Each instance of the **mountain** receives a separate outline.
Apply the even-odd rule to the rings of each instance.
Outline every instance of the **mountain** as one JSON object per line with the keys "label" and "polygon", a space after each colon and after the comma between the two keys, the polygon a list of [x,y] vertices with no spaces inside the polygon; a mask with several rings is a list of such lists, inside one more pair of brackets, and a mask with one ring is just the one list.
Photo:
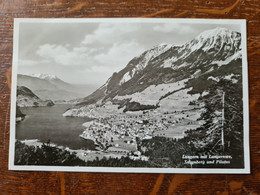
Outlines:
{"label": "mountain", "polygon": [[[50,100],[43,100],[41,99],[36,95],[29,89],[26,87],[22,86],[18,86],[17,89],[17,106],[20,107],[30,107],[47,106],[52,106],[55,104]],[[21,118],[22,114],[18,109],[17,113]]]}
{"label": "mountain", "polygon": [[108,79],[106,83],[90,95],[86,97],[76,106],[67,111],[63,116],[97,116],[100,112],[93,114],[99,108],[105,105],[114,105],[116,111],[123,112],[155,109],[161,112],[172,109],[169,105],[173,104],[174,110],[189,109],[189,104],[196,101],[206,93],[209,87],[217,82],[221,79],[229,80],[235,83],[241,80],[242,69],[241,38],[240,33],[223,28],[216,28],[204,32],[185,44],[178,46],[167,44],[160,44],[134,58],[120,71],[115,73]]}
{"label": "mountain", "polygon": [[31,76],[41,79],[52,81],[56,80],[60,80],[57,76],[53,75],[39,73],[37,74],[32,74]]}
{"label": "mountain", "polygon": [[67,101],[70,100],[84,97],[94,91],[94,90],[93,86],[79,85],[75,85],[67,83],[58,78],[57,76],[45,74],[41,74],[25,75],[18,74],[18,80],[17,82],[19,86],[23,86],[27,87],[33,91],[39,97],[44,100],[49,99],[56,101],[59,100],[63,100]]}
{"label": "mountain", "polygon": [[17,104],[16,107],[16,122],[20,122],[20,121],[24,120],[24,119],[26,115],[25,114],[21,112],[20,108]]}

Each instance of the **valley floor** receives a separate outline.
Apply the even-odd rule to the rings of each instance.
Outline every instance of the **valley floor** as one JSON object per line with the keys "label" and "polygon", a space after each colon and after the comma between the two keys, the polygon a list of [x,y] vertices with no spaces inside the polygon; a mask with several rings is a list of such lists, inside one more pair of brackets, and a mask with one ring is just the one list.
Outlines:
{"label": "valley floor", "polygon": [[[200,117],[201,108],[198,106],[190,105],[188,109],[180,111],[173,111],[171,112],[167,111],[163,113],[159,109],[143,111],[120,113],[107,112],[105,113],[103,108],[97,108],[95,112],[107,117],[98,118],[83,124],[85,129],[80,136],[83,139],[93,140],[97,149],[93,150],[87,150],[81,149],[75,150],[61,146],[58,146],[54,144],[49,144],[59,148],[64,149],[72,153],[75,152],[77,157],[86,162],[104,158],[115,158],[128,157],[133,160],[141,160],[145,161],[149,160],[149,157],[143,156],[139,150],[138,145],[142,140],[149,139],[156,136],[174,139],[179,139],[185,137],[185,131],[195,129],[200,126],[204,122],[196,120]],[[37,147],[41,147],[42,143],[37,139],[35,140],[22,140],[21,142],[27,145]],[[106,110],[113,110],[113,104],[109,109],[109,105],[106,105]]]}
{"label": "valley floor", "polygon": [[[158,109],[143,111],[109,114],[104,111],[110,109],[108,104],[105,109],[99,108],[95,109],[96,116],[100,111],[100,115],[106,116],[83,124],[85,128],[84,132],[79,136],[84,139],[89,139],[94,141],[97,149],[106,153],[107,154],[115,156],[126,155],[131,156],[135,159],[145,159],[138,150],[138,145],[140,141],[147,139],[151,139],[156,136],[169,138],[172,139],[179,139],[185,137],[185,131],[195,129],[202,125],[204,121],[199,121],[201,110],[200,106],[196,105],[191,105],[182,111],[162,112]],[[111,111],[112,109],[113,105],[111,105]]]}

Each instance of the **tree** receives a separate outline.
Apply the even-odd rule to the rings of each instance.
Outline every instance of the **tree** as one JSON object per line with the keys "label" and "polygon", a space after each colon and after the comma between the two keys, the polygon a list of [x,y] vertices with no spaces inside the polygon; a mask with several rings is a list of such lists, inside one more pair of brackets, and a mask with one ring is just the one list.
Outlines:
{"label": "tree", "polygon": [[[243,156],[243,110],[242,91],[242,87],[241,78],[236,84],[228,80],[221,79],[219,82],[209,88],[209,95],[204,96],[205,106],[205,111],[201,117],[206,122],[203,126],[207,137],[207,141],[211,141],[212,142],[207,144],[209,148],[213,152],[219,152],[224,149],[224,153],[231,153],[236,156]],[[221,145],[221,139],[225,140],[222,147]],[[220,134],[223,130],[223,135]]]}
{"label": "tree", "polygon": [[16,141],[15,146],[15,164],[18,165],[46,165],[67,166],[84,166],[86,163],[82,160],[77,157],[75,152],[70,152],[60,148],[53,146],[48,145],[43,143],[40,147],[29,146],[22,143],[20,141]]}

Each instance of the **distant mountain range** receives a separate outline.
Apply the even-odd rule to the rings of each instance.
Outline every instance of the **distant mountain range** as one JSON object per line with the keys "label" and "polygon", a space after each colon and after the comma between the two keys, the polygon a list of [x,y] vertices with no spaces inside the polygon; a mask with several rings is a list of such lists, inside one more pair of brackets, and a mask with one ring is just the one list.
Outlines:
{"label": "distant mountain range", "polygon": [[18,74],[18,78],[17,85],[20,86],[24,86],[28,88],[34,92],[40,98],[44,100],[48,100],[50,99],[54,101],[63,100],[61,101],[66,101],[79,98],[82,98],[94,91],[94,87],[89,85],[76,85],[67,83],[58,78],[57,76],[45,74],[40,74],[26,75]]}
{"label": "distant mountain range", "polygon": [[176,46],[168,44],[161,44],[146,51],[139,56],[135,57],[120,71],[115,73],[108,79],[106,83],[90,95],[86,97],[76,106],[66,112],[63,116],[89,116],[90,107],[104,105],[109,102],[118,106],[118,110],[122,108],[124,112],[167,107],[168,102],[166,98],[175,99],[175,104],[188,104],[183,97],[189,97],[193,94],[198,94],[197,98],[208,91],[209,87],[221,79],[231,80],[234,83],[241,79],[242,69],[241,39],[241,33],[222,28],[216,28],[203,32],[192,40],[180,46]]}
{"label": "distant mountain range", "polygon": [[60,80],[56,75],[52,75],[39,73],[37,74],[32,74],[31,76],[41,79],[47,80],[50,81]]}

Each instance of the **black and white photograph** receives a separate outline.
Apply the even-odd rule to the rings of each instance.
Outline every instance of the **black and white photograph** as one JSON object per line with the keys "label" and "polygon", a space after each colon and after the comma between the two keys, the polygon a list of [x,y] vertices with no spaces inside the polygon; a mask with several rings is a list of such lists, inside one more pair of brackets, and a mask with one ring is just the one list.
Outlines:
{"label": "black and white photograph", "polygon": [[179,173],[250,173],[249,158],[248,76],[247,69],[246,32],[246,20],[194,19],[118,18],[64,19],[25,19],[14,19],[14,43],[13,54],[9,170],[99,172]]}

